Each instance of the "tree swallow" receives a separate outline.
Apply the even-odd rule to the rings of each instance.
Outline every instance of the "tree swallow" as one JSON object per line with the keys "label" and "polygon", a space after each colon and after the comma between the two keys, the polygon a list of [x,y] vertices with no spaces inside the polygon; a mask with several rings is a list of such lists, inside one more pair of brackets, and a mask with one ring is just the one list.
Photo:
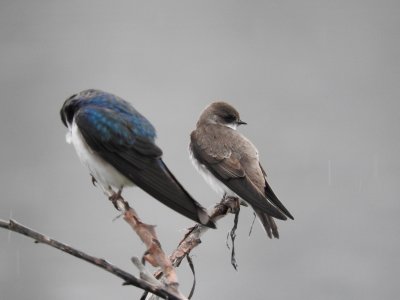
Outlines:
{"label": "tree swallow", "polygon": [[273,218],[284,220],[288,218],[294,219],[290,213],[279,200],[270,187],[266,179],[266,173],[260,164],[258,151],[251,141],[236,130],[238,126],[246,123],[241,120],[238,111],[230,105],[224,102],[215,102],[206,107],[200,116],[195,130],[191,133],[190,154],[193,164],[207,182],[221,195],[238,197],[251,205],[259,218],[266,232],[270,238],[274,237],[279,238],[277,226]]}
{"label": "tree swallow", "polygon": [[81,162],[89,169],[93,183],[97,182],[114,203],[121,195],[122,189],[126,186],[138,186],[149,194],[169,207],[194,221],[210,227],[215,227],[204,208],[190,196],[163,162],[162,157],[162,151],[155,143],[156,131],[150,122],[127,102],[112,94],[98,90],[88,89],[72,96],[65,101],[60,112],[62,122],[68,129],[67,142],[73,144]]}

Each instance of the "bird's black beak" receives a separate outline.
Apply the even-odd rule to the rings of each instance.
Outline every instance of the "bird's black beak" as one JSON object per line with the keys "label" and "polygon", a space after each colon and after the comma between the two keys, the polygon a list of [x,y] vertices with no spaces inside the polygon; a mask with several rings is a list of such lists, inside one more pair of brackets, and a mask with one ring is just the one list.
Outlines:
{"label": "bird's black beak", "polygon": [[247,125],[247,123],[241,120],[240,120],[236,123],[239,125]]}

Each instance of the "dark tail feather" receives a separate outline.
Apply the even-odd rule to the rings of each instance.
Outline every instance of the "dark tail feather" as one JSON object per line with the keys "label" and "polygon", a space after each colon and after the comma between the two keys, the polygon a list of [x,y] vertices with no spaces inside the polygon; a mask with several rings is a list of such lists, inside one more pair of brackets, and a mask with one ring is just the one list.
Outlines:
{"label": "dark tail feather", "polygon": [[262,212],[262,211],[256,209],[255,211],[269,238],[275,237],[275,238],[279,239],[279,235],[278,228],[273,218],[267,214]]}
{"label": "dark tail feather", "polygon": [[[202,205],[192,198],[192,197],[183,187],[167,167],[163,161],[161,160],[163,168],[164,169],[165,169],[167,173],[174,181],[177,186],[180,190],[186,197],[186,202],[190,202],[195,208],[197,216],[197,218],[193,218],[191,219],[195,221],[210,228],[211,228],[215,229],[216,227],[215,223],[211,220],[209,214],[208,216],[207,210]],[[176,201],[181,205],[183,204],[179,201]],[[190,214],[186,216],[190,218]],[[185,206],[187,205],[182,205]]]}
{"label": "dark tail feather", "polygon": [[127,177],[144,190],[155,198],[169,207],[194,221],[211,228],[216,228],[216,225],[211,221],[206,209],[201,206],[197,201],[193,199],[169,170],[162,160],[159,160],[150,164],[144,169],[140,171],[140,176],[134,173],[127,174]]}
{"label": "dark tail feather", "polygon": [[291,214],[286,208],[280,201],[273,191],[269,185],[267,181],[265,181],[265,194],[268,199],[272,202],[288,217],[293,220],[294,220],[293,216]]}

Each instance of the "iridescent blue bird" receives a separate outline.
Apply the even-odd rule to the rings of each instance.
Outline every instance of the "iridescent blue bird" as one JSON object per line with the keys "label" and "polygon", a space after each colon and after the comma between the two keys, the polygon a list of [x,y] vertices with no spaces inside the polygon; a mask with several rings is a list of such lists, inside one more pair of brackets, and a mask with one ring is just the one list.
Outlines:
{"label": "iridescent blue bird", "polygon": [[162,160],[162,151],[155,143],[156,131],[150,122],[127,102],[112,94],[100,90],[88,89],[72,96],[65,101],[60,112],[62,121],[68,129],[67,142],[73,144],[81,162],[88,168],[94,184],[96,181],[114,203],[121,195],[124,186],[138,186],[152,196],[169,207],[194,221],[210,227],[215,227],[204,208],[190,196],[169,170]]}

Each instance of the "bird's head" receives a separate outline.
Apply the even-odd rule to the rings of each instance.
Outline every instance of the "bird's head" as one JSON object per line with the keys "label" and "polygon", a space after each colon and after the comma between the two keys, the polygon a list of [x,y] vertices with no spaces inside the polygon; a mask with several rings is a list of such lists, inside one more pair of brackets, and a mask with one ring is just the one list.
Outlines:
{"label": "bird's head", "polygon": [[78,94],[74,94],[66,100],[65,101],[60,111],[61,120],[66,127],[70,127],[72,123],[74,115],[78,107],[79,101]]}
{"label": "bird's head", "polygon": [[235,130],[239,125],[243,125],[248,124],[241,120],[239,113],[234,107],[229,104],[225,102],[214,102],[206,107],[202,113],[197,124],[216,124],[225,126],[231,128]]}
{"label": "bird's head", "polygon": [[66,127],[70,127],[73,121],[74,116],[77,110],[83,105],[85,101],[88,101],[94,97],[99,95],[104,92],[97,90],[93,89],[89,89],[80,92],[71,96],[67,99],[65,101],[60,111],[61,120]]}

